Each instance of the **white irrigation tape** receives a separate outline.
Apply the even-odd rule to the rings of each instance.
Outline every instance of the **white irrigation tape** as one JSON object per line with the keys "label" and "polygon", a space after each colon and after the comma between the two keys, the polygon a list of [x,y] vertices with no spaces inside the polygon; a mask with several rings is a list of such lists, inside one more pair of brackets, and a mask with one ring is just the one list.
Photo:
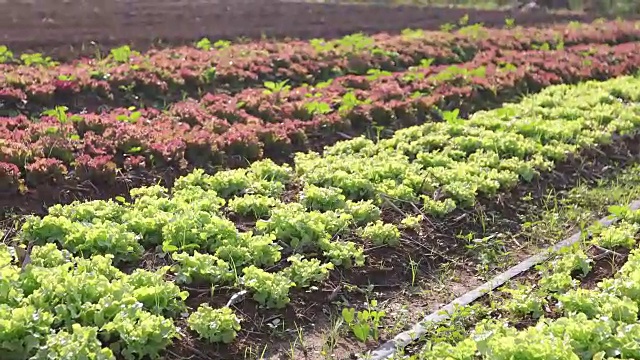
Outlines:
{"label": "white irrigation tape", "polygon": [[[445,306],[427,316],[419,322],[414,325],[410,330],[403,332],[383,344],[377,349],[360,356],[359,359],[376,360],[385,360],[390,358],[395,355],[398,350],[403,349],[426,334],[427,330],[426,326],[431,323],[437,323],[447,319],[456,307],[467,305],[500,286],[513,278],[548,259],[552,254],[562,248],[570,246],[580,241],[581,237],[581,233],[579,232],[547,248],[539,253],[528,258],[476,288],[457,298]],[[604,226],[609,226],[616,220],[612,217],[605,217],[598,221]],[[640,200],[636,200],[628,206],[634,210],[640,209]]]}

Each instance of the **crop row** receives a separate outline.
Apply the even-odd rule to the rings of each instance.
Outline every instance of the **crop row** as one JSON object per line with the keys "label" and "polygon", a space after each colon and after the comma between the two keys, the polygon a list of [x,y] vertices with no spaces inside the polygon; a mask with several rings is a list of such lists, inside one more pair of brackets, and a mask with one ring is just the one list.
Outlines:
{"label": "crop row", "polygon": [[[449,114],[446,122],[430,123],[398,131],[392,138],[375,142],[362,138],[341,142],[327,149],[325,154],[297,154],[294,166],[276,164],[268,160],[255,162],[247,169],[225,170],[209,176],[199,169],[177,180],[171,191],[158,185],[131,190],[131,200],[88,201],[50,207],[48,216],[28,218],[16,236],[21,241],[35,246],[30,253],[13,248],[0,249],[0,320],[7,331],[0,332],[0,354],[10,359],[43,359],[70,354],[112,359],[114,354],[130,360],[156,355],[178,337],[175,322],[184,311],[185,294],[178,285],[195,284],[247,290],[255,302],[270,308],[282,308],[290,302],[290,289],[324,281],[335,266],[361,266],[366,262],[365,247],[400,246],[413,227],[420,225],[423,215],[409,215],[398,224],[381,220],[388,202],[415,202],[429,216],[440,216],[475,203],[477,196],[488,196],[530,180],[581,149],[614,141],[614,135],[635,132],[640,126],[640,79],[628,77],[597,83],[552,87],[518,104],[505,105],[502,109],[477,113],[466,121]],[[213,309],[205,303],[186,319],[190,329],[207,341],[232,342],[241,323],[230,308]],[[172,255],[168,266],[154,272],[139,269],[127,276],[111,265],[137,264],[145,251]]]}
{"label": "crop row", "polygon": [[115,360],[114,350],[125,359],[139,359],[147,355],[156,356],[179,334],[171,318],[186,308],[184,301],[188,295],[171,282],[165,281],[163,271],[154,272],[138,269],[129,275],[123,273],[112,265],[113,256],[94,256],[87,259],[71,256],[68,252],[59,250],[53,245],[32,248],[29,264],[20,255],[20,248],[8,247],[2,243],[0,251],[0,322],[2,329],[0,333],[0,357],[10,360],[41,359],[86,359]]}
{"label": "crop row", "polygon": [[[457,343],[440,342],[424,349],[415,356],[397,356],[395,359],[541,359],[593,359],[640,358],[640,350],[637,345],[640,338],[640,324],[638,318],[640,303],[640,251],[637,247],[638,232],[640,228],[640,210],[617,209],[622,220],[608,228],[597,227],[591,228],[592,236],[583,240],[584,246],[575,246],[560,253],[551,261],[539,267],[539,277],[536,283],[501,290],[510,296],[500,305],[502,316],[483,320],[472,329],[468,337],[460,339]],[[592,285],[582,284],[581,280],[601,266],[588,255],[597,249],[596,254],[618,254],[621,261],[624,253],[629,255],[626,263],[611,275]]]}
{"label": "crop row", "polygon": [[[165,252],[192,251],[214,252],[218,256],[237,265],[270,265],[282,257],[271,249],[276,242],[293,252],[321,249],[337,265],[362,263],[362,252],[357,245],[343,239],[354,239],[354,233],[377,244],[397,244],[399,234],[390,224],[378,223],[382,206],[391,201],[420,203],[425,213],[434,216],[445,215],[456,208],[473,205],[478,196],[488,196],[530,180],[581,149],[611,142],[614,135],[634,132],[640,124],[638,78],[621,78],[603,83],[588,83],[574,87],[557,86],[519,104],[511,104],[497,110],[477,113],[468,121],[452,118],[445,122],[431,123],[398,131],[392,138],[375,142],[362,138],[341,142],[327,149],[324,155],[298,153],[293,167],[266,160],[255,162],[247,169],[225,170],[212,175],[197,170],[177,180],[171,192],[159,185],[132,190],[133,204],[116,201],[99,201],[51,206],[48,217],[28,219],[21,234],[25,239],[37,242],[55,241],[74,254],[114,254],[116,263],[139,260],[145,246],[151,248],[161,245]],[[229,250],[245,246],[262,248],[258,253],[238,254]],[[334,246],[349,248],[349,252],[332,251]]]}
{"label": "crop row", "polygon": [[[346,74],[366,74],[369,70],[400,71],[419,64],[424,58],[433,59],[437,65],[469,61],[479,52],[500,49],[524,50],[543,49],[560,49],[565,46],[581,44],[613,44],[640,40],[640,30],[635,23],[618,21],[606,23],[573,24],[545,29],[525,28],[503,29],[486,29],[476,25],[463,28],[454,33],[444,32],[406,31],[401,35],[394,36],[383,34],[371,37],[357,34],[333,41],[315,40],[308,42],[295,41],[278,43],[266,42],[232,45],[227,42],[210,43],[206,41],[199,42],[197,47],[170,48],[139,54],[126,47],[112,50],[110,55],[102,59],[86,59],[68,64],[57,64],[40,55],[23,55],[23,62],[28,65],[0,64],[0,101],[7,107],[24,107],[24,101],[39,108],[62,104],[79,109],[89,106],[91,111],[103,103],[118,104],[122,106],[138,105],[146,99],[158,100],[157,107],[164,101],[174,101],[188,94],[236,91],[249,87],[261,86],[267,82],[289,81],[289,85],[313,84]],[[0,60],[10,60],[9,53],[0,51]]]}
{"label": "crop row", "polygon": [[464,114],[492,106],[553,84],[568,83],[591,79],[604,79],[635,72],[640,65],[640,43],[628,43],[615,46],[575,47],[566,50],[495,53],[480,54],[474,61],[455,67],[425,67],[394,75],[352,76],[341,78],[322,88],[280,89],[267,94],[254,90],[246,90],[234,97],[223,95],[205,96],[199,103],[191,100],[175,104],[166,113],[153,110],[118,109],[106,114],[69,114],[61,107],[51,110],[36,123],[22,116],[0,120],[0,191],[15,193],[25,182],[30,186],[74,180],[89,180],[99,183],[112,183],[118,174],[130,172],[149,174],[167,167],[182,169],[210,164],[232,165],[265,157],[285,159],[296,149],[304,149],[331,142],[337,132],[360,133],[372,126],[400,128],[430,120],[442,110],[460,108]]}

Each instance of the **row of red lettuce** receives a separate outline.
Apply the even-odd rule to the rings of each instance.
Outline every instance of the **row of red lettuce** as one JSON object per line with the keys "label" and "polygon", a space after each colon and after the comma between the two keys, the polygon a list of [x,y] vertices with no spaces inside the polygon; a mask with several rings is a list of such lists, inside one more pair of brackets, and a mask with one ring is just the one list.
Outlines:
{"label": "row of red lettuce", "polygon": [[[480,54],[464,68],[472,69],[483,68],[482,72],[464,73],[442,79],[427,76],[409,83],[400,83],[401,74],[386,76],[384,82],[366,90],[330,85],[331,90],[315,98],[278,100],[275,94],[258,96],[272,100],[255,103],[267,114],[278,114],[271,118],[249,114],[250,107],[226,106],[217,95],[205,96],[201,102],[187,101],[175,104],[169,111],[118,109],[106,114],[66,114],[62,112],[34,121],[23,116],[0,119],[0,192],[15,192],[22,188],[47,183],[90,180],[96,183],[111,183],[121,174],[143,174],[150,176],[167,169],[185,171],[190,168],[216,165],[233,166],[264,157],[284,159],[294,151],[312,149],[334,142],[343,133],[362,133],[364,129],[398,128],[432,120],[437,111],[458,108],[464,113],[494,106],[553,84],[572,83],[589,79],[604,79],[631,73],[640,68],[640,43],[628,43],[615,46],[599,46],[550,51],[535,51]],[[330,103],[330,112],[309,112],[308,101]],[[334,101],[346,101],[341,94],[354,94],[361,102],[345,109]],[[504,63],[515,65],[505,70]],[[430,74],[434,69],[425,69],[424,74]],[[304,89],[291,89],[291,94]]]}
{"label": "row of red lettuce", "polygon": [[265,82],[288,81],[288,85],[297,86],[304,83],[313,84],[346,74],[365,74],[372,69],[399,71],[418,65],[425,59],[433,59],[435,65],[461,63],[471,60],[477,53],[497,49],[529,50],[536,49],[555,49],[578,44],[614,44],[640,40],[640,28],[635,22],[615,21],[590,24],[570,24],[542,29],[533,28],[491,29],[472,26],[453,32],[434,32],[408,31],[401,35],[382,34],[371,37],[356,35],[334,42],[312,41],[270,42],[266,41],[232,45],[217,49],[214,45],[209,50],[193,47],[184,47],[155,50],[140,54],[122,48],[101,60],[93,59],[81,59],[76,62],[50,66],[0,64],[0,102],[6,107],[24,107],[24,101],[38,109],[63,104],[76,109],[88,108],[93,111],[100,105],[128,106],[141,104],[161,106],[164,101],[173,102],[186,94],[196,95],[208,92],[236,92],[248,87],[263,86]]}

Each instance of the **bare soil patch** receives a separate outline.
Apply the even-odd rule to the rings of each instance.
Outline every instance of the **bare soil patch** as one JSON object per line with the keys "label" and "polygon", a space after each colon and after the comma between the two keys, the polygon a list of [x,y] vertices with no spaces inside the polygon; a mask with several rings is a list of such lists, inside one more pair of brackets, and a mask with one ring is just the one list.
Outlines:
{"label": "bare soil patch", "polygon": [[[189,43],[200,37],[206,36],[214,39],[259,38],[263,36],[282,38],[333,38],[357,32],[373,33],[380,32],[397,32],[406,28],[418,28],[436,30],[445,23],[455,23],[468,13],[470,24],[482,22],[487,27],[502,27],[506,18],[513,18],[518,25],[529,26],[574,21],[588,22],[600,17],[592,14],[547,12],[543,10],[536,10],[531,12],[407,6],[387,6],[380,4],[345,4],[290,2],[273,0],[201,0],[197,1],[149,0],[69,0],[61,2],[52,2],[44,0],[8,0],[0,3],[0,42],[16,51],[32,50],[48,52],[62,59],[80,55],[95,55],[96,51],[127,43],[142,49],[154,44],[172,44]],[[101,45],[97,47],[91,46],[92,41]]]}

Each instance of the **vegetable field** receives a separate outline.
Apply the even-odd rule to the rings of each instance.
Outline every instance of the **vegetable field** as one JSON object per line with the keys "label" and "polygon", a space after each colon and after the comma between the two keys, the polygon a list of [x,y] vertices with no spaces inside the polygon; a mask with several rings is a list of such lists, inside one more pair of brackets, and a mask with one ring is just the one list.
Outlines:
{"label": "vegetable field", "polygon": [[[583,239],[474,303],[460,307],[444,324],[431,324],[426,337],[393,354],[396,359],[580,359],[640,358],[638,251],[639,211],[627,206],[640,195],[640,75],[640,23],[622,20],[559,24],[542,28],[522,27],[507,18],[503,28],[485,28],[464,17],[438,31],[407,29],[398,34],[353,34],[337,39],[234,41],[199,39],[192,44],[140,51],[129,44],[66,62],[44,53],[17,52],[0,45],[0,325],[0,359],[366,359],[373,350],[426,315],[515,263],[579,230]],[[616,219],[610,227],[594,225],[594,218],[608,214]]]}

